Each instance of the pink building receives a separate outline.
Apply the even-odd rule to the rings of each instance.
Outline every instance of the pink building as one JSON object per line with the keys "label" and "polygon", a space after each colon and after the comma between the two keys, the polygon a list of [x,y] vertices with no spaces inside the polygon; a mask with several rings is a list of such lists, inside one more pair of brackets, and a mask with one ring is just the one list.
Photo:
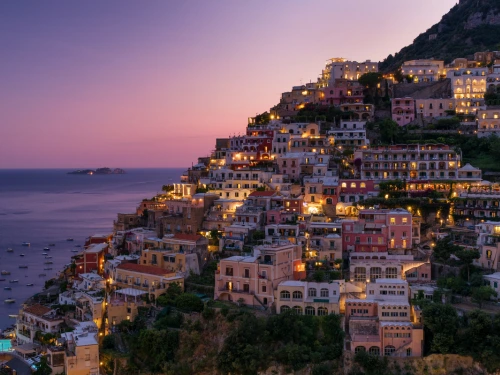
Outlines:
{"label": "pink building", "polygon": [[305,278],[305,266],[302,262],[302,247],[288,242],[279,242],[255,247],[252,256],[235,256],[221,260],[216,274],[215,289],[215,299],[232,301],[236,302],[242,300],[244,304],[251,306],[261,306],[268,309],[274,302],[274,292],[278,285],[282,281]]}
{"label": "pink building", "polygon": [[390,249],[399,249],[403,250],[412,248],[412,214],[404,209],[399,208],[397,209],[384,209],[378,210],[368,209],[360,210],[358,220],[343,221],[342,231],[343,235],[342,244],[344,251],[355,252],[386,252]]}
{"label": "pink building", "polygon": [[346,343],[346,350],[356,353],[360,351],[365,351],[377,356],[418,357],[423,355],[423,341],[424,337],[422,325],[415,319],[409,302],[409,289],[406,281],[397,279],[378,279],[373,283],[367,284],[365,299],[346,299],[345,303]]}
{"label": "pink building", "polygon": [[397,122],[399,126],[403,126],[415,120],[415,115],[416,111],[415,106],[415,99],[408,97],[403,98],[397,98],[392,100],[392,119]]}
{"label": "pink building", "polygon": [[362,103],[364,97],[363,93],[364,87],[356,81],[352,81],[345,79],[335,79],[334,84],[323,89],[324,95],[324,103],[332,105],[338,105],[348,103]]}
{"label": "pink building", "polygon": [[338,198],[338,202],[350,202],[354,203],[367,198],[371,196],[375,196],[377,195],[374,182],[373,180],[354,180],[342,179],[339,181]]}

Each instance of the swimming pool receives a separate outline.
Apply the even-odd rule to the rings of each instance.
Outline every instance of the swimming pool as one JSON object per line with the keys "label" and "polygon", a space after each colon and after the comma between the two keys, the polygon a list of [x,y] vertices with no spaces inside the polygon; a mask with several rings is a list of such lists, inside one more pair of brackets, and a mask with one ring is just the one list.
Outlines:
{"label": "swimming pool", "polygon": [[0,351],[11,351],[12,349],[11,340],[7,339],[0,339]]}

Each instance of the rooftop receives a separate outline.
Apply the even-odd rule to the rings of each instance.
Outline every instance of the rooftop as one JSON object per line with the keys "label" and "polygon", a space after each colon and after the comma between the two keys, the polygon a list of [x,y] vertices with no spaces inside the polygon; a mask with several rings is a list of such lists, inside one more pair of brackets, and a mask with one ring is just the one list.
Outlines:
{"label": "rooftop", "polygon": [[248,196],[251,197],[270,197],[275,195],[276,193],[276,191],[254,191]]}
{"label": "rooftop", "polygon": [[53,310],[52,309],[48,307],[39,304],[35,304],[27,307],[25,307],[23,311],[26,313],[28,313],[41,317],[46,314]]}
{"label": "rooftop", "polygon": [[157,267],[137,264],[131,263],[123,263],[125,264],[121,264],[116,268],[119,270],[123,270],[153,275],[160,276],[166,276],[172,273],[164,269]]}

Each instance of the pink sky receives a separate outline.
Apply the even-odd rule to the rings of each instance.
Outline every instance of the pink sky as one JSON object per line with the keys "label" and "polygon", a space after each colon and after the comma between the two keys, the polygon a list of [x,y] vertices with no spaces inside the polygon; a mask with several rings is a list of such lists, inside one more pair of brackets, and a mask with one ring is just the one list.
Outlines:
{"label": "pink sky", "polygon": [[99,1],[71,2],[54,0],[41,3],[41,1],[0,2],[0,47],[3,52],[0,62],[3,77],[0,81],[0,168],[12,168],[179,167],[189,166],[199,156],[209,155],[217,138],[244,132],[248,117],[267,110],[279,101],[280,93],[302,82],[315,81],[327,58],[342,57],[360,61],[367,59],[378,61],[397,51],[438,21],[458,1],[454,0],[397,0],[303,1],[277,0],[235,1],[231,0],[170,2],[166,1]]}

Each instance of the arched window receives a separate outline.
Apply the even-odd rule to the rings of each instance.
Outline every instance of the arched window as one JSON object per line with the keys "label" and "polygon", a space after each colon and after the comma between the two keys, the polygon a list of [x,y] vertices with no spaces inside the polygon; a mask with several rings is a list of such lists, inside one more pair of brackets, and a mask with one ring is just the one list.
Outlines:
{"label": "arched window", "polygon": [[384,356],[389,356],[393,355],[393,354],[395,351],[395,347],[391,345],[389,345],[384,348]]}
{"label": "arched window", "polygon": [[323,307],[319,307],[317,311],[319,317],[320,316],[324,316],[328,315],[328,311],[327,308]]}
{"label": "arched window", "polygon": [[352,188],[356,188],[356,183],[354,182],[352,182],[350,186]]}
{"label": "arched window", "polygon": [[369,354],[371,355],[380,356],[380,348],[376,346],[373,346],[369,348]]}
{"label": "arched window", "polygon": [[389,267],[387,268],[386,269],[386,278],[396,279],[398,276],[398,271],[396,267]]}
{"label": "arched window", "polygon": [[294,312],[299,315],[302,315],[302,307],[300,306],[294,306],[293,309]]}
{"label": "arched window", "polygon": [[329,290],[326,288],[322,288],[320,291],[320,296],[323,297],[329,297]]}
{"label": "arched window", "polygon": [[362,182],[361,184],[360,182],[360,188],[366,188],[366,183]]}
{"label": "arched window", "polygon": [[326,204],[330,204],[329,205],[333,204],[333,202],[332,198],[327,198],[326,200]]}
{"label": "arched window", "polygon": [[307,306],[305,309],[305,315],[310,315],[314,316],[315,314],[315,308],[311,306]]}
{"label": "arched window", "polygon": [[354,280],[357,281],[365,282],[366,280],[366,268],[364,267],[356,267],[354,271]]}
{"label": "arched window", "polygon": [[311,297],[315,297],[317,296],[317,292],[316,288],[309,288],[308,292],[308,296]]}
{"label": "arched window", "polygon": [[355,349],[355,353],[358,353],[362,351],[365,352],[366,350],[367,349],[363,346],[357,346]]}
{"label": "arched window", "polygon": [[289,310],[290,310],[290,307],[286,305],[282,305],[280,308],[280,313],[284,313]]}
{"label": "arched window", "polygon": [[300,291],[294,291],[292,295],[293,299],[298,299],[302,300],[303,296],[302,292]]}
{"label": "arched window", "polygon": [[344,181],[341,186],[342,188],[346,188],[347,186],[347,185]]}
{"label": "arched window", "polygon": [[283,299],[289,300],[290,299],[290,295],[289,291],[283,290],[280,294],[280,298]]}

